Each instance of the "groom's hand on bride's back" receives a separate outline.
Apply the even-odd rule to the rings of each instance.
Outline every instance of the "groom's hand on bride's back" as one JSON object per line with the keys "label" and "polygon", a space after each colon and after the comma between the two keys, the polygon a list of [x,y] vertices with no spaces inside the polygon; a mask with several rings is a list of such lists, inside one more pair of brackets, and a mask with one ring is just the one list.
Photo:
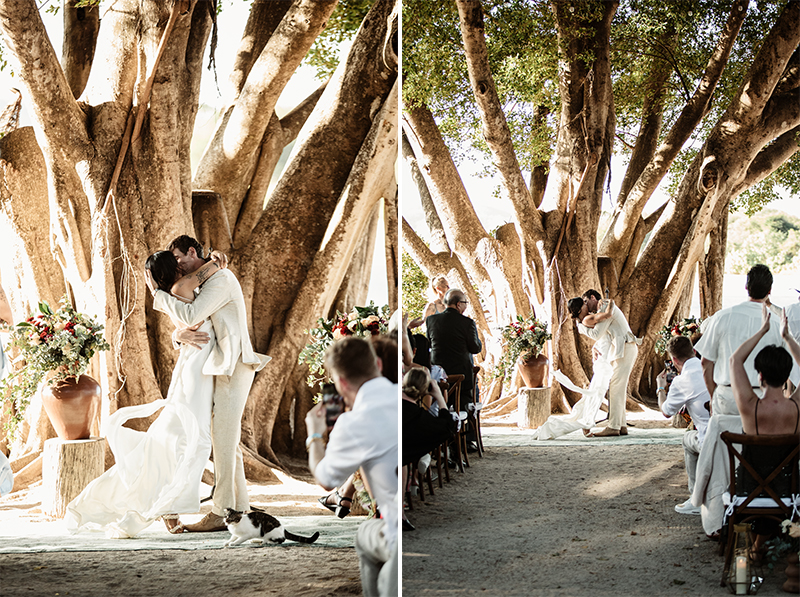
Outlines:
{"label": "groom's hand on bride's back", "polygon": [[204,345],[208,343],[210,339],[209,335],[205,332],[197,331],[202,324],[202,322],[191,327],[175,329],[172,335],[173,344],[185,344],[190,346],[199,350]]}

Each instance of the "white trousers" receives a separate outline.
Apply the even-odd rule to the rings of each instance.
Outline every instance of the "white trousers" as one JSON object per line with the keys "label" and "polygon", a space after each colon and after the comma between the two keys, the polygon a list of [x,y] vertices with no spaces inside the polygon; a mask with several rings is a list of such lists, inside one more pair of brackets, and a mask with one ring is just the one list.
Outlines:
{"label": "white trousers", "polygon": [[232,376],[215,376],[212,412],[212,439],[215,479],[212,512],[224,517],[226,508],[242,511],[249,510],[249,501],[241,451],[239,446],[241,433],[241,421],[249,392],[254,378],[255,372],[252,366],[246,365],[239,359]]}
{"label": "white trousers", "polygon": [[627,386],[630,375],[638,354],[638,346],[632,342],[626,344],[623,357],[612,362],[613,371],[609,386],[608,394],[609,406],[609,418],[608,427],[617,430],[626,425],[626,412]]}
{"label": "white trousers", "polygon": [[691,496],[694,490],[696,475],[697,464],[701,447],[698,440],[698,430],[690,430],[685,433],[682,439],[682,443],[684,450],[684,454],[685,466],[687,474],[689,495]]}
{"label": "white trousers", "polygon": [[363,596],[368,597],[398,597],[398,545],[390,550],[384,535],[385,521],[381,519],[372,519],[366,521],[359,526],[355,541],[355,549],[358,556]]}

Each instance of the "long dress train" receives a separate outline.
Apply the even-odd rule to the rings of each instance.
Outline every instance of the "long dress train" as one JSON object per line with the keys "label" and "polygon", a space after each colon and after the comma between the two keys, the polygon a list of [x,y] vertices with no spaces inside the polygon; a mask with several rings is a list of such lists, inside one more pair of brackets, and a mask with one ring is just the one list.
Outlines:
{"label": "long dress train", "polygon": [[[164,513],[194,513],[200,511],[200,487],[202,474],[211,452],[211,424],[214,377],[202,374],[202,368],[216,339],[211,321],[206,320],[199,330],[208,333],[211,340],[199,350],[187,345],[182,346],[173,373],[167,397],[150,403],[118,409],[108,420],[106,437],[117,463],[92,482],[68,505],[65,521],[69,531],[74,532],[84,528],[101,528],[112,538],[134,537]],[[164,409],[145,433],[124,427],[126,421],[152,415],[160,409]]]}
{"label": "long dress train", "polygon": [[588,389],[579,388],[568,377],[558,370],[553,371],[554,378],[560,383],[569,389],[582,394],[582,398],[573,406],[570,415],[551,415],[544,424],[534,431],[533,438],[541,440],[553,439],[580,429],[587,429],[593,427],[596,421],[596,417],[609,386],[613,371],[613,367],[605,355],[601,355],[593,364],[593,375]]}

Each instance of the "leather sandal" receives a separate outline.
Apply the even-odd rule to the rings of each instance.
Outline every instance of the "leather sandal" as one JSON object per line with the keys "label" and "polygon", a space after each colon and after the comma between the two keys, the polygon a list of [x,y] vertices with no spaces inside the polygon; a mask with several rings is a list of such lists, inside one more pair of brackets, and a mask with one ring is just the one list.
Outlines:
{"label": "leather sandal", "polygon": [[[169,533],[174,534],[180,534],[184,532],[185,528],[181,522],[178,514],[165,514],[160,517],[164,522],[167,529]],[[174,521],[177,521],[177,524],[174,524]]]}
{"label": "leather sandal", "polygon": [[[352,500],[348,497],[343,497],[339,496],[339,505],[335,508],[335,513],[338,518],[342,519],[346,516],[351,512]],[[348,506],[342,505],[346,500],[350,505]]]}

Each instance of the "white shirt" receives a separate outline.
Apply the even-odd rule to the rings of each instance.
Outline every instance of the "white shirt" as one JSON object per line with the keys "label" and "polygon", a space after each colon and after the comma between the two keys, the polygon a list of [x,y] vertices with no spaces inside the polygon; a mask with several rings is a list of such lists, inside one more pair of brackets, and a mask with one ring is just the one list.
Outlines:
{"label": "white shirt", "polygon": [[800,342],[800,300],[786,307],[785,310],[788,322],[790,332],[797,341]]}
{"label": "white shirt", "polygon": [[317,465],[314,474],[319,483],[328,487],[339,486],[361,466],[363,470],[386,524],[386,538],[389,549],[393,549],[397,538],[398,514],[397,500],[398,488],[398,441],[399,401],[398,386],[382,376],[365,382],[359,389],[352,410],[341,414],[331,432],[324,457]]}
{"label": "white shirt", "polygon": [[704,381],[701,361],[697,358],[691,358],[684,363],[681,373],[673,379],[668,392],[666,400],[661,407],[662,412],[667,416],[674,416],[685,404],[698,432],[698,444],[702,446],[710,416],[705,404],[711,400]]}
{"label": "white shirt", "polygon": [[[705,358],[714,362],[714,371],[713,378],[716,385],[731,386],[731,377],[729,359],[742,343],[751,337],[761,328],[762,312],[762,303],[749,301],[717,312],[702,324],[703,336],[695,346],[696,351]],[[770,329],[758,343],[743,365],[753,387],[760,387],[759,374],[755,371],[754,362],[755,358],[762,348],[769,345],[786,346],[780,334],[780,317],[773,311],[770,321]],[[800,380],[800,370],[795,362],[789,377],[796,386]]]}

